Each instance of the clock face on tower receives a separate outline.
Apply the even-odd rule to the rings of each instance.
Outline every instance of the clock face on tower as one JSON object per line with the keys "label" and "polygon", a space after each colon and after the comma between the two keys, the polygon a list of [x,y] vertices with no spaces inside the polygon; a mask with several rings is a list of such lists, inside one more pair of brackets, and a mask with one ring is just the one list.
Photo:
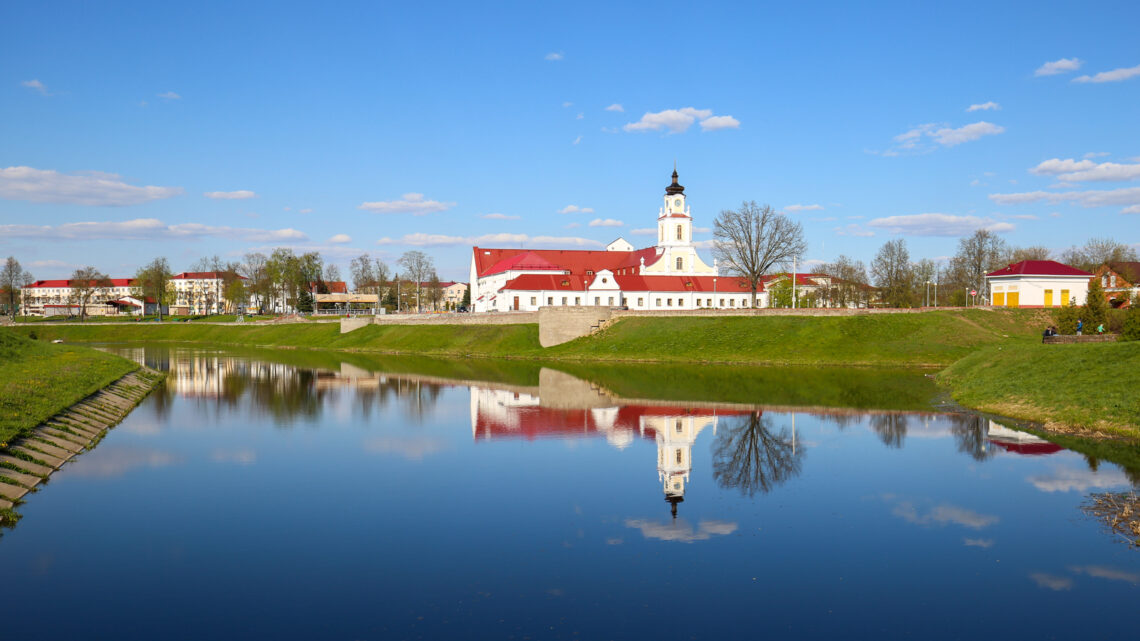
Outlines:
{"label": "clock face on tower", "polygon": [[682,207],[682,200],[678,198],[674,202],[674,206],[678,208]]}

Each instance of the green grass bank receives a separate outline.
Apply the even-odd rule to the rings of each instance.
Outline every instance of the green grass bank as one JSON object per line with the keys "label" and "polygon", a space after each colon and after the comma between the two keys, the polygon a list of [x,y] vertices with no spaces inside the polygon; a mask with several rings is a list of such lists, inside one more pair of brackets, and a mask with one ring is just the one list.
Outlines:
{"label": "green grass bank", "polygon": [[53,345],[44,341],[29,340],[8,329],[0,329],[0,436],[0,443],[6,444],[40,424],[41,422],[139,367],[137,363],[121,357],[78,346]]}
{"label": "green grass bank", "polygon": [[286,324],[267,326],[239,326],[190,324],[86,325],[18,327],[14,330],[69,342],[173,342],[272,347],[312,348],[439,356],[473,356],[601,361],[709,362],[747,364],[944,367],[979,348],[1008,341],[1035,341],[1040,322],[1036,313],[1028,310],[972,311],[955,310],[924,313],[817,317],[804,316],[624,318],[597,334],[547,349],[539,347],[537,325],[370,325],[342,336],[336,324]]}
{"label": "green grass bank", "polygon": [[1042,423],[1048,431],[1094,430],[1102,433],[1140,438],[1140,389],[1136,386],[1140,378],[1140,342],[1051,345],[1036,343],[1015,343],[986,347],[960,359],[938,375],[939,381],[950,389],[955,400],[964,406],[1002,415]]}

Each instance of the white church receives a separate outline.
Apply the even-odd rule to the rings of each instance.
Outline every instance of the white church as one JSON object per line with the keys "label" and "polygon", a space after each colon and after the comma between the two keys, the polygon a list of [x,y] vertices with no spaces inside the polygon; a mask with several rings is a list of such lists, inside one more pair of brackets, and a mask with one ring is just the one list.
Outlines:
{"label": "white church", "polygon": [[[751,291],[746,281],[734,276],[721,276],[716,265],[710,266],[700,258],[693,243],[693,220],[675,169],[670,184],[665,190],[664,203],[657,217],[658,240],[655,246],[637,249],[620,237],[603,250],[561,250],[473,248],[470,276],[472,311],[534,311],[545,306],[626,306],[635,310],[718,309],[746,308],[751,305]],[[767,294],[760,285],[757,292],[756,307],[767,307]]]}

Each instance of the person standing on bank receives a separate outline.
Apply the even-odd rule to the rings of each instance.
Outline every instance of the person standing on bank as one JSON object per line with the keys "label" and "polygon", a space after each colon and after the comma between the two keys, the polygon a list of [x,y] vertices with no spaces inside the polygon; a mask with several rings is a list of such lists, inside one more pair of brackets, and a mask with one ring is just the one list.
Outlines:
{"label": "person standing on bank", "polygon": [[1082,319],[1078,319],[1076,329],[1076,335],[1078,336],[1082,335],[1083,324],[1083,320]]}

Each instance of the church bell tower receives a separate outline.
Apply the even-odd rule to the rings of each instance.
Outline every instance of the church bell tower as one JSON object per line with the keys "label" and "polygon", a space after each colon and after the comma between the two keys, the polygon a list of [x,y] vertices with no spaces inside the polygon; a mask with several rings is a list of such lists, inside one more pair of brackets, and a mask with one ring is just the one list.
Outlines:
{"label": "church bell tower", "polygon": [[692,220],[683,187],[678,181],[679,177],[675,167],[672,176],[672,183],[665,188],[664,205],[659,214],[658,225],[659,234],[658,247],[690,246],[692,242]]}

